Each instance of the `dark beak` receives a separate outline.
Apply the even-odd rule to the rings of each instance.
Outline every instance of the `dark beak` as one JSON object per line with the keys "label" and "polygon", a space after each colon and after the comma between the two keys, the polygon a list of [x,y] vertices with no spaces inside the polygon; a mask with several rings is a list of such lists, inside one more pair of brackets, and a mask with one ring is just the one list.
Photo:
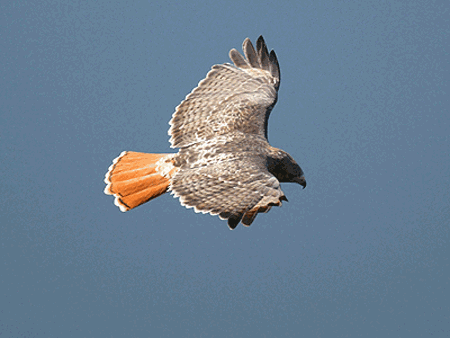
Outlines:
{"label": "dark beak", "polygon": [[306,181],[304,176],[301,176],[301,177],[297,179],[297,183],[299,183],[302,187],[303,185],[303,189],[306,188]]}

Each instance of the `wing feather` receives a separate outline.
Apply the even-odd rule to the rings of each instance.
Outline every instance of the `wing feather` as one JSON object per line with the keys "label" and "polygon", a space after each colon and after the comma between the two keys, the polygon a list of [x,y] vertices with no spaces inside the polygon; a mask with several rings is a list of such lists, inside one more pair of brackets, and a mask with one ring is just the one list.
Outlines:
{"label": "wing feather", "polygon": [[[272,50],[270,53],[269,57],[270,65],[270,72],[272,76],[273,77],[278,79],[279,80],[280,80],[280,70],[278,62],[277,57],[274,51]],[[279,81],[278,82],[279,85]]]}
{"label": "wing feather", "polygon": [[231,49],[229,53],[229,56],[232,61],[235,65],[236,67],[241,68],[249,68],[251,67],[247,62],[243,56],[235,49]]}
{"label": "wing feather", "polygon": [[257,48],[258,54],[260,57],[261,68],[265,70],[270,71],[270,64],[269,53],[266,45],[262,36],[260,36],[257,41]]}
{"label": "wing feather", "polygon": [[243,43],[243,47],[242,47],[246,58],[250,64],[252,68],[258,68],[262,67],[260,65],[259,58],[249,38],[246,38]]}
{"label": "wing feather", "polygon": [[212,215],[218,215],[222,219],[227,219],[229,228],[233,229],[241,222],[248,227],[259,212],[267,212],[271,206],[281,205],[281,201],[285,199],[284,194],[281,190],[279,182],[267,169],[262,160],[256,156],[243,158],[237,153],[235,158],[231,157],[225,161],[211,159],[208,165],[198,166],[186,166],[181,168],[172,179],[170,190],[174,196],[179,198],[182,205],[188,208],[194,208],[195,212],[208,213]]}
{"label": "wing feather", "polygon": [[262,37],[257,40],[257,48],[256,52],[248,37],[243,44],[243,48],[246,58],[233,48],[230,52],[230,58],[234,62],[234,66],[230,64],[214,65],[207,75],[176,109],[170,122],[169,134],[172,148],[182,148],[205,141],[216,136],[237,131],[248,133],[257,134],[267,138],[267,122],[271,111],[276,102],[279,85],[279,65],[274,52],[269,53]]}

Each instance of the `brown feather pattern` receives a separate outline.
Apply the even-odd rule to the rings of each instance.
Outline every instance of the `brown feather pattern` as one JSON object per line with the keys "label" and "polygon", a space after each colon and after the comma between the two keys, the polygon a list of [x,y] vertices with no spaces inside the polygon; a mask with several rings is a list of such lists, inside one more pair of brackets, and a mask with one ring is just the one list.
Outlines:
{"label": "brown feather pattern", "polygon": [[248,37],[243,43],[244,56],[233,48],[229,54],[233,64],[214,65],[207,75],[176,109],[171,119],[169,132],[171,148],[179,148],[178,154],[149,154],[125,152],[115,160],[105,178],[107,185],[105,193],[116,196],[115,202],[124,212],[168,191],[179,198],[181,204],[198,212],[212,214],[228,220],[228,226],[233,230],[241,221],[244,226],[250,226],[258,213],[268,212],[272,206],[281,206],[283,200],[287,200],[280,187],[280,182],[296,182],[306,186],[302,170],[289,154],[268,144],[267,129],[269,116],[277,100],[277,94],[280,82],[280,73],[278,61],[274,51],[269,51],[261,35],[256,42],[256,50]]}

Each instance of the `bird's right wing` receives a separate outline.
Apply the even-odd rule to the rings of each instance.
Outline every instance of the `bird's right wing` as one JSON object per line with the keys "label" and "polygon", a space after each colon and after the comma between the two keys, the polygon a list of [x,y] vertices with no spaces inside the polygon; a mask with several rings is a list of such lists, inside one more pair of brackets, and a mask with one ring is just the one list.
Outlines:
{"label": "bird's right wing", "polygon": [[257,134],[267,138],[267,122],[271,111],[276,102],[280,78],[279,66],[274,50],[269,53],[262,37],[258,38],[256,51],[248,38],[243,43],[245,58],[233,48],[230,52],[230,58],[234,62],[234,66],[230,64],[215,65],[207,75],[176,109],[170,122],[169,134],[172,148],[182,148],[205,141],[211,138],[236,131],[248,134]]}

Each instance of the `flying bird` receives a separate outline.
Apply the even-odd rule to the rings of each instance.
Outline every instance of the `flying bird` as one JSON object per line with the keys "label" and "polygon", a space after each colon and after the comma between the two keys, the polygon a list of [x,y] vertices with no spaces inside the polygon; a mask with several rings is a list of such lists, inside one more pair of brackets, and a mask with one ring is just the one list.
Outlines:
{"label": "flying bird", "polygon": [[275,104],[280,83],[280,70],[275,51],[269,52],[261,35],[256,42],[256,50],[248,38],[243,41],[244,58],[236,49],[231,49],[229,56],[234,65],[229,63],[214,65],[207,75],[176,109],[171,119],[169,132],[171,148],[179,148],[178,153],[167,154],[152,154],[128,151],[122,152],[113,162],[105,176],[106,187],[104,192],[115,197],[114,203],[125,212],[168,192],[179,198],[181,205],[199,212],[212,214],[228,220],[229,229],[234,229],[240,223],[249,227],[258,213],[267,212],[274,206],[281,206],[283,200],[288,200],[280,187],[280,182],[295,182],[306,188],[306,181],[302,169],[287,152],[271,146],[268,142],[268,118]]}

